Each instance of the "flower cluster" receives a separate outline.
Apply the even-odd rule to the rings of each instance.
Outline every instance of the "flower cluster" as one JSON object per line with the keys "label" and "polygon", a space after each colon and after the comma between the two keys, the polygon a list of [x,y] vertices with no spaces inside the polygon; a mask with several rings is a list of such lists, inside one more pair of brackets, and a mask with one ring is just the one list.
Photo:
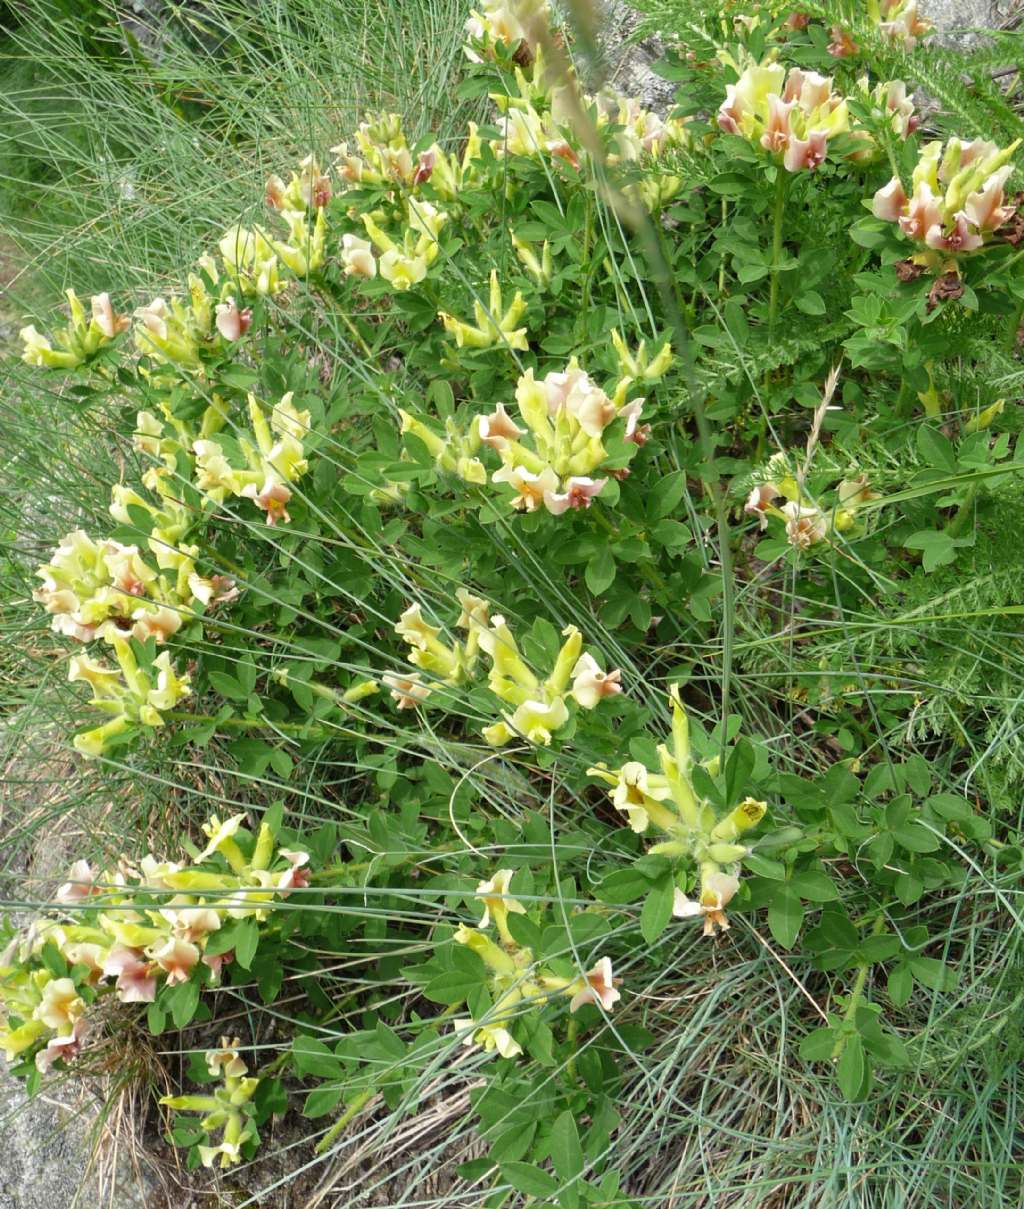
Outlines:
{"label": "flower cluster", "polygon": [[[195,462],[197,488],[214,502],[221,502],[229,496],[251,499],[264,514],[267,525],[290,521],[287,505],[292,495],[291,486],[309,469],[302,441],[310,434],[310,413],[306,410],[300,411],[293,405],[293,392],[289,392],[270,409],[269,418],[254,395],[248,394],[248,406],[252,440],[240,433],[231,443],[232,451],[238,451],[234,459],[228,457],[227,442],[209,437],[195,439],[192,444]],[[232,466],[232,460],[244,462],[242,466]]]}
{"label": "flower cluster", "polygon": [[[526,907],[511,895],[510,884],[515,872],[510,869],[498,869],[490,879],[480,882],[475,895],[484,905],[483,916],[476,928],[460,925],[454,936],[456,942],[466,946],[480,957],[487,968],[493,1006],[484,1021],[457,1017],[452,1024],[467,1046],[478,1046],[489,1052],[497,1051],[503,1058],[513,1058],[522,1053],[522,1048],[510,1030],[517,1016],[532,1006],[540,1006],[554,996],[568,996],[570,1012],[574,1013],[587,1004],[598,1004],[607,1013],[621,997],[613,976],[611,958],[601,957],[590,970],[575,976],[567,976],[536,964],[532,950],[516,942],[507,922],[510,914],[526,914]],[[484,932],[493,922],[501,943],[497,943]]]}
{"label": "flower cluster", "polygon": [[[877,129],[887,126],[897,138],[904,139],[917,130],[921,119],[916,115],[913,100],[908,96],[905,82],[901,80],[881,82],[872,87],[869,78],[865,76],[859,79],[852,99],[861,106],[865,121]],[[851,161],[862,164],[873,162],[882,155],[882,149],[865,125],[857,125],[850,131],[852,137],[865,145],[848,156]]]}
{"label": "flower cluster", "polygon": [[481,54],[492,58],[495,45],[518,52],[520,59],[529,61],[536,49],[537,30],[549,28],[551,13],[547,0],[483,0],[480,11],[472,9],[464,27],[466,33],[473,43],[465,49],[472,62],[481,62]]}
{"label": "flower cluster", "polygon": [[462,610],[455,626],[468,632],[465,640],[446,643],[441,640],[441,628],[426,621],[419,603],[410,604],[394,627],[395,632],[409,647],[408,659],[419,671],[407,674],[386,673],[382,679],[400,709],[409,709],[425,702],[431,693],[432,685],[423,681],[421,671],[427,673],[435,685],[457,686],[472,677],[480,650],[480,636],[490,623],[490,607],[488,602],[459,587],[455,595]]}
{"label": "flower cluster", "polygon": [[[744,507],[745,512],[758,518],[762,531],[767,527],[769,516],[783,521],[787,539],[792,546],[806,550],[824,540],[831,531],[851,536],[859,524],[856,512],[865,504],[880,497],[871,488],[865,475],[840,481],[835,490],[832,507],[823,507],[821,501],[812,502],[789,469],[787,455],[781,452],[770,459],[762,478],[751,489]],[[781,498],[786,501],[780,508],[777,503]]]}
{"label": "flower cluster", "polygon": [[70,323],[55,337],[57,348],[32,325],[23,328],[19,333],[25,347],[21,358],[28,364],[37,367],[67,370],[76,368],[85,362],[127,328],[130,322],[127,316],[117,314],[106,292],[91,298],[91,318],[87,321],[83,305],[72,288],[65,292],[69,303]]}
{"label": "flower cluster", "polygon": [[[724,909],[739,888],[738,864],[750,851],[738,838],[758,824],[767,810],[766,803],[747,798],[720,819],[712,805],[698,795],[693,783],[688,721],[677,691],[672,692],[672,747],[658,745],[660,772],[653,772],[636,760],[612,770],[601,764],[588,771],[611,786],[608,795],[615,809],[623,814],[632,830],[641,835],[653,824],[669,837],[650,848],[651,853],[694,862],[699,872],[699,896],[691,901],[679,887],[675,892],[673,912],[678,917],[703,916],[705,934],[712,935],[716,927],[729,928]],[[717,772],[717,759],[705,767],[710,774]]]}
{"label": "flower cluster", "polygon": [[979,250],[1015,214],[1015,206],[1007,204],[1003,188],[1013,169],[1009,162],[1020,140],[1001,150],[993,143],[979,138],[967,143],[953,137],[944,146],[939,140],[926,144],[912,173],[912,189],[909,197],[899,176],[894,176],[871,200],[872,213],[881,220],[897,223],[902,234],[923,249],[912,259],[927,268],[945,270],[949,265],[948,258]]}
{"label": "flower cluster", "polygon": [[9,1062],[31,1060],[43,1072],[59,1059],[68,1061],[76,1055],[85,1034],[90,1006],[107,994],[124,1003],[153,1003],[163,988],[198,979],[201,985],[218,980],[223,966],[233,960],[233,952],[216,937],[232,920],[264,920],[274,900],[308,884],[308,853],[278,847],[266,823],[242,848],[244,814],[222,821],[213,816],[203,828],[209,842],[191,865],[158,860],[147,854],[136,868],[123,859],[113,871],[96,870],[83,860],[74,863],[67,882],[58,889],[56,899],[65,909],[35,922],[25,935],[15,937],[0,958],[0,1043]]}
{"label": "flower cluster", "polygon": [[[498,747],[518,736],[540,745],[549,745],[553,733],[569,722],[568,698],[572,698],[581,709],[592,709],[603,699],[621,692],[621,673],[617,670],[604,672],[591,654],[583,651],[582,634],[572,625],[563,630],[564,641],[548,676],[541,679],[526,663],[504,616],[491,614],[488,602],[460,588],[456,594],[462,610],[455,626],[468,632],[465,640],[445,643],[441,638],[441,629],[424,620],[419,603],[408,606],[394,630],[409,645],[409,661],[419,670],[408,674],[387,673],[381,678],[400,708],[412,708],[425,702],[437,685],[460,685],[472,677],[481,652],[489,659],[488,685],[494,696],[514,709],[503,713],[501,720],[482,731],[487,742]],[[420,671],[427,673],[431,680],[425,682]]]}
{"label": "flower cluster", "polygon": [[930,21],[919,13],[917,0],[873,0],[869,5],[869,13],[877,20],[880,31],[885,37],[900,45],[906,51],[914,50],[918,39],[928,34],[933,27]]}
{"label": "flower cluster", "polygon": [[826,160],[829,137],[850,131],[847,101],[833,89],[833,78],[797,68],[787,70],[781,63],[766,61],[746,67],[735,84],[727,85],[727,95],[718,112],[718,124],[722,130],[742,137],[780,159],[787,171],[815,170]]}
{"label": "flower cluster", "polygon": [[101,755],[114,739],[125,736],[139,726],[155,729],[165,724],[163,713],[172,709],[192,691],[188,673],[179,675],[172,665],[170,652],[164,651],[145,666],[141,666],[130,644],[116,634],[111,640],[118,666],[115,668],[84,653],[72,656],[69,665],[68,681],[86,683],[93,694],[89,704],[112,718],[101,726],[76,734],[72,742],[79,753],[89,759]]}
{"label": "flower cluster", "polygon": [[[629,474],[628,464],[608,468],[607,476],[594,476],[611,458],[604,439],[613,435],[617,439],[616,462],[626,463],[648,439],[651,427],[640,423],[644,402],[641,396],[626,400],[636,381],[655,382],[664,374],[673,359],[668,343],[651,359],[643,342],[635,353],[628,351],[617,330],[612,337],[623,371],[612,396],[599,388],[573,357],[564,371],[550,372],[538,382],[532,367],[520,376],[515,392],[520,425],[499,401],[492,413],[476,416],[466,428],[449,418],[443,438],[422,421],[400,410],[401,432],[415,435],[426,447],[438,468],[473,484],[486,485],[489,474],[479,455],[487,448],[497,453],[502,465],[491,473],[490,482],[512,488],[510,503],[514,511],[533,512],[542,509],[557,517],[573,509],[587,509],[607,485],[609,475],[621,480]],[[500,338],[525,343],[525,328],[510,332],[493,323],[481,306],[477,319],[489,323],[489,332],[442,316],[461,344]],[[519,294],[498,323],[515,322],[519,316]],[[502,298],[492,275],[492,302]]]}
{"label": "flower cluster", "polygon": [[491,661],[488,681],[491,693],[514,709],[502,713],[502,720],[482,730],[483,736],[490,745],[500,746],[519,736],[534,744],[549,745],[553,733],[569,722],[569,713],[566,701],[571,697],[581,709],[593,709],[602,699],[621,693],[621,673],[617,670],[604,672],[590,653],[582,650],[582,634],[573,626],[567,626],[562,633],[565,640],[547,677],[541,678],[533,672],[522,657],[510,628],[502,616],[494,615],[480,633],[479,644]]}
{"label": "flower cluster", "polygon": [[[570,509],[588,508],[607,483],[607,477],[593,477],[609,457],[602,438],[615,422],[622,421],[621,436],[627,445],[640,446],[646,439],[646,430],[639,422],[643,407],[642,397],[625,401],[633,379],[623,378],[611,399],[572,358],[565,372],[550,372],[538,383],[531,368],[519,378],[516,390],[517,409],[526,429],[517,424],[499,403],[494,412],[477,420],[480,440],[498,453],[503,466],[492,474],[492,482],[506,484],[513,489],[512,508],[530,512],[542,507],[557,517]],[[529,441],[520,440],[529,432]]]}
{"label": "flower cluster", "polygon": [[125,545],[112,539],[96,542],[80,529],[65,537],[48,562],[36,570],[44,585],[32,594],[52,617],[51,629],[83,643],[98,638],[111,643],[115,638],[131,636],[143,643],[152,636],[158,644],[173,636],[196,606],[223,599],[229,588],[224,582],[198,575],[193,559],[184,554],[177,567],[153,567],[134,545]]}
{"label": "flower cluster", "polygon": [[[410,198],[399,243],[384,231],[372,214],[364,214],[362,218],[369,240],[347,233],[342,238],[341,260],[346,274],[371,279],[378,274],[396,290],[405,291],[422,281],[440,252],[439,235],[449,216],[426,201]],[[374,248],[379,254],[379,259],[374,258]]]}
{"label": "flower cluster", "polygon": [[248,1068],[238,1051],[240,1040],[222,1036],[219,1049],[207,1051],[204,1057],[209,1076],[221,1079],[221,1086],[210,1094],[201,1095],[163,1096],[159,1101],[160,1105],[179,1111],[202,1113],[198,1128],[208,1135],[215,1131],[222,1131],[219,1145],[198,1144],[198,1153],[203,1166],[212,1167],[218,1159],[221,1169],[240,1162],[244,1143],[258,1140],[255,1122],[253,1097],[260,1083],[259,1078],[248,1076]]}

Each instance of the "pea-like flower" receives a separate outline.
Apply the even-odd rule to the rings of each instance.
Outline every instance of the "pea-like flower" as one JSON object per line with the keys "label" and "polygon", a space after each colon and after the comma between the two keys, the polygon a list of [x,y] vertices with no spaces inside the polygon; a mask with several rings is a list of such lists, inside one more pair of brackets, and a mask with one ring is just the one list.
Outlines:
{"label": "pea-like flower", "polygon": [[642,444],[638,423],[644,401],[637,399],[624,401],[632,379],[623,377],[613,399],[595,384],[574,358],[565,371],[549,373],[538,382],[531,367],[518,379],[516,401],[525,429],[510,419],[501,404],[494,413],[477,418],[479,438],[498,453],[504,465],[491,476],[493,482],[510,486],[514,493],[510,504],[518,511],[532,512],[542,508],[556,516],[571,510],[588,509],[607,484],[607,478],[594,475],[609,457],[601,437],[615,421],[623,421],[622,435],[634,446]]}
{"label": "pea-like flower", "polygon": [[[694,904],[677,891],[674,906],[676,915],[704,914],[711,922],[726,926],[722,910],[738,889],[737,863],[749,853],[741,838],[760,822],[768,805],[749,796],[721,817],[713,804],[701,797],[694,785],[688,721],[677,690],[672,691],[672,743],[658,745],[660,771],[654,772],[638,761],[629,761],[616,770],[601,764],[587,771],[606,783],[613,806],[626,816],[634,832],[643,833],[653,824],[668,837],[650,848],[652,854],[695,862],[701,872],[702,897]],[[703,765],[709,775],[714,775],[716,762]]]}
{"label": "pea-like flower", "polygon": [[609,1012],[621,998],[621,992],[617,989],[613,975],[611,959],[606,956],[599,959],[595,965],[579,980],[582,984],[572,997],[569,1007],[570,1012],[574,1013],[586,1004],[599,1004],[605,1012]]}
{"label": "pea-like flower", "polygon": [[739,890],[739,882],[737,878],[722,872],[713,866],[702,876],[700,894],[696,900],[689,899],[680,889],[676,887],[673,903],[673,915],[680,918],[703,917],[704,923],[704,936],[714,936],[717,929],[728,930],[730,926],[724,909]]}
{"label": "pea-like flower", "polygon": [[994,232],[1014,215],[1016,207],[1006,202],[1004,187],[1013,167],[1008,163],[1021,140],[1002,150],[984,139],[966,143],[954,138],[945,145],[935,140],[924,147],[912,175],[912,192],[908,195],[899,177],[894,177],[872,198],[872,211],[876,218],[897,223],[902,234],[921,249],[912,259],[916,263],[934,272],[957,271],[956,257],[979,250],[990,240]]}
{"label": "pea-like flower", "polygon": [[573,682],[571,692],[577,703],[584,709],[593,709],[602,699],[622,693],[621,672],[618,668],[608,672],[603,671],[589,652],[583,652],[573,669]]}
{"label": "pea-like flower", "polygon": [[826,159],[829,137],[849,131],[849,116],[846,100],[834,91],[832,78],[794,67],[787,73],[784,65],[770,61],[746,67],[735,84],[727,85],[727,95],[718,112],[718,125],[726,132],[739,135],[780,159],[787,171],[816,170]]}
{"label": "pea-like flower", "polygon": [[485,909],[477,928],[483,929],[489,926],[492,918],[503,941],[508,944],[515,943],[509,931],[507,921],[509,913],[526,914],[526,908],[511,895],[510,884],[514,871],[510,869],[498,869],[490,879],[479,882],[474,896],[482,900]]}
{"label": "pea-like flower", "polygon": [[128,317],[116,313],[107,292],[94,296],[91,301],[92,317],[88,321],[81,302],[72,288],[65,291],[68,302],[70,323],[54,337],[57,347],[33,325],[26,326],[18,333],[25,346],[21,359],[35,367],[69,370],[76,368],[91,358],[100,349],[109,343],[129,326]]}
{"label": "pea-like flower", "polygon": [[462,1044],[468,1047],[479,1046],[487,1052],[497,1051],[502,1058],[510,1059],[519,1056],[523,1051],[521,1045],[515,1041],[511,1034],[503,1025],[486,1023],[478,1024],[472,1018],[460,1018],[453,1019],[453,1027],[458,1034],[466,1033],[462,1038]]}
{"label": "pea-like flower", "polygon": [[355,275],[368,279],[373,279],[377,273],[377,264],[373,254],[372,244],[367,240],[350,233],[345,233],[342,238],[341,261],[346,275],[351,276]]}
{"label": "pea-like flower", "polygon": [[877,7],[880,31],[884,36],[897,44],[905,51],[913,50],[919,38],[928,34],[933,28],[932,23],[926,18],[920,15],[917,0],[880,0]]}

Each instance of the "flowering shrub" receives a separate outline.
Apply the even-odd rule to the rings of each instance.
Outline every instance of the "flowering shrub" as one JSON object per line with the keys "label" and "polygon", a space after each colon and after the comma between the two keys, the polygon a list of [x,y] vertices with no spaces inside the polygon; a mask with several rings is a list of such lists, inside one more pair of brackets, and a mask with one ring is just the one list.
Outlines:
{"label": "flowering shrub", "polygon": [[[992,349],[1010,366],[1021,319],[1014,139],[921,124],[910,80],[875,77],[860,41],[912,48],[925,30],[913,4],[872,5],[864,28],[814,38],[811,20],[751,16],[708,58],[724,26],[684,26],[665,70],[680,81],[680,109],[664,118],[609,90],[583,92],[544,4],[489,0],[467,20],[469,84],[489,106],[458,142],[412,138],[395,114],[370,115],[351,139],[267,182],[268,225],[232,226],[189,276],[189,294],[119,314],[104,293],[52,338],[25,328],[25,362],[84,384],[94,407],[131,400],[134,459],[113,491],[108,534],[70,533],[39,571],[38,597],[103,722],[74,736],[83,757],[133,759],[158,728],[163,744],[212,746],[256,794],[265,779],[291,795],[299,773],[343,823],[295,840],[279,805],[252,836],[239,816],[209,822],[192,864],[77,870],[65,891],[77,911],[45,917],[7,951],[1,982],[8,1054],[29,1077],[75,1055],[101,998],[148,1003],[149,1028],[188,1024],[225,968],[273,1003],[287,965],[309,1000],[290,1050],[290,1077],[310,1079],[305,1115],[340,1113],[318,1146],[325,1154],[367,1104],[403,1112],[411,1081],[459,1055],[488,1081],[475,1107],[501,1177],[524,1194],[548,1197],[566,1180],[588,1204],[619,1195],[600,1129],[579,1164],[561,1161],[583,1115],[611,1122],[629,1075],[621,1055],[649,1043],[638,1021],[644,970],[673,968],[697,918],[722,964],[754,937],[799,966],[818,1016],[794,1024],[804,1062],[829,1064],[848,1099],[895,1086],[917,1040],[901,1009],[917,983],[939,994],[951,981],[921,915],[931,894],[960,885],[973,853],[1011,859],[982,803],[940,788],[920,751],[874,743],[862,676],[824,660],[786,670],[777,635],[733,643],[737,613],[763,634],[786,591],[800,596],[784,634],[795,656],[845,626],[902,629],[933,574],[974,575],[974,542],[1017,494],[1021,459],[987,375]],[[216,1091],[167,1097],[193,1161],[226,1166],[252,1154],[282,1089],[228,1036],[192,1073]],[[351,942],[373,968],[343,1017],[360,1025],[343,1034],[315,971]],[[888,734],[897,735],[918,706],[892,652],[882,666]],[[330,907],[332,893],[356,889],[402,905],[397,924]],[[501,1133],[494,1112],[544,1082],[546,1118]],[[813,730],[813,761],[792,755],[797,724]],[[344,801],[321,763],[347,769]],[[385,983],[409,993],[402,1008],[376,993]]]}

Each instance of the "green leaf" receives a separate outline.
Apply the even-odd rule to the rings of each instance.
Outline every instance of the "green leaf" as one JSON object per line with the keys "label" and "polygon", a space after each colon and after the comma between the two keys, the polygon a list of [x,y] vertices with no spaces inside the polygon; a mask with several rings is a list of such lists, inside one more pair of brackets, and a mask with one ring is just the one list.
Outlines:
{"label": "green leaf", "polygon": [[794,300],[797,308],[806,314],[816,316],[826,314],[826,306],[824,300],[820,294],[813,290],[808,290]]}
{"label": "green leaf", "polygon": [[574,1179],[582,1173],[584,1164],[584,1157],[573,1112],[565,1110],[556,1119],[552,1127],[550,1138],[550,1151],[554,1168],[563,1181],[568,1182]]}
{"label": "green leaf", "polygon": [[793,873],[790,884],[802,899],[814,902],[830,902],[838,898],[838,890],[829,876],[823,872],[812,870],[801,870]]}
{"label": "green leaf", "polygon": [[775,890],[769,906],[768,917],[769,928],[776,941],[785,949],[790,949],[795,942],[804,918],[804,909],[797,892],[786,882]]}
{"label": "green leaf", "polygon": [[482,982],[479,976],[460,970],[454,970],[442,974],[431,980],[423,990],[425,996],[435,1002],[450,1005],[461,1003]]}
{"label": "green leaf", "polygon": [[616,575],[616,566],[610,547],[606,545],[597,551],[588,562],[585,572],[585,582],[591,593],[596,596],[601,594],[614,582]]}
{"label": "green leaf", "polygon": [[908,851],[916,853],[927,853],[937,850],[941,843],[940,838],[927,828],[915,821],[910,821],[899,827],[894,829],[892,833],[897,843]]}
{"label": "green leaf", "polygon": [[607,904],[620,905],[634,902],[647,892],[650,887],[650,880],[642,875],[637,869],[631,867],[614,871],[602,879],[595,891],[596,897]]}
{"label": "green leaf", "polygon": [[200,990],[198,981],[190,980],[179,984],[166,996],[165,1003],[169,1008],[173,1024],[179,1029],[184,1028],[192,1019],[198,1006]]}
{"label": "green leaf", "polygon": [[917,447],[923,459],[930,465],[939,469],[950,471],[955,471],[957,464],[956,455],[952,444],[946,436],[934,429],[923,425],[918,428],[917,435]]}
{"label": "green leaf", "polygon": [[909,965],[915,980],[931,990],[938,991],[945,991],[950,989],[955,980],[955,972],[939,960],[924,956],[910,957]]}
{"label": "green leaf", "polygon": [[251,917],[240,921],[234,931],[234,945],[235,959],[243,969],[249,970],[260,940],[257,921]]}
{"label": "green leaf", "polygon": [[292,1057],[297,1074],[304,1076],[312,1076],[328,1079],[341,1077],[344,1069],[340,1060],[325,1043],[317,1039],[300,1033],[294,1039],[292,1045]]}
{"label": "green leaf", "polygon": [[837,1066],[836,1075],[839,1086],[845,1097],[852,1102],[860,1099],[866,1090],[865,1086],[870,1069],[861,1038],[857,1035],[850,1037],[843,1049]]}
{"label": "green leaf", "polygon": [[821,1027],[813,1031],[801,1040],[799,1050],[801,1058],[806,1061],[826,1061],[830,1060],[835,1047],[836,1039],[835,1030],[829,1027]]}
{"label": "green leaf", "polygon": [[560,1184],[554,1177],[534,1164],[510,1161],[499,1164],[502,1177],[517,1190],[527,1195],[547,1198],[557,1193]]}
{"label": "green leaf", "polygon": [[330,1113],[338,1104],[342,1097],[343,1089],[341,1085],[315,1088],[307,1095],[302,1112],[304,1117],[314,1119]]}
{"label": "green leaf", "polygon": [[640,925],[642,935],[649,945],[655,942],[664,930],[671,918],[674,895],[674,884],[670,875],[664,875],[648,895],[641,912]]}
{"label": "green leaf", "polygon": [[913,987],[913,978],[909,963],[901,962],[891,969],[888,976],[887,987],[889,997],[894,1006],[901,1007],[909,1001]]}
{"label": "green leaf", "polygon": [[684,472],[678,471],[666,475],[653,485],[649,499],[648,510],[650,517],[656,520],[665,517],[676,509],[686,490],[686,476]]}

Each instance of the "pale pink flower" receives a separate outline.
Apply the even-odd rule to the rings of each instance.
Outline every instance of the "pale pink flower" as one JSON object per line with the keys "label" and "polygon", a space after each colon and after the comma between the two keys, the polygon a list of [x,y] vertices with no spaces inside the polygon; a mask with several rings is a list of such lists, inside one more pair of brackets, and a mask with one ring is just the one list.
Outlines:
{"label": "pale pink flower", "polygon": [[67,1062],[76,1057],[87,1028],[86,1021],[81,1018],[75,1021],[69,1033],[53,1037],[49,1040],[45,1049],[35,1053],[35,1064],[40,1073],[47,1073],[55,1061],[61,1059]]}
{"label": "pale pink flower", "polygon": [[900,219],[907,204],[908,199],[900,179],[894,176],[889,182],[875,193],[872,203],[872,212],[875,217],[885,221],[895,222]]}
{"label": "pale pink flower", "polygon": [[799,68],[793,68],[789,72],[783,94],[783,100],[789,102],[798,101],[801,109],[808,113],[829,103],[832,96],[833,79],[812,71],[804,71]]}
{"label": "pale pink flower", "polygon": [[492,481],[498,483],[508,483],[517,493],[512,502],[513,509],[531,512],[544,504],[547,494],[556,491],[558,486],[558,479],[551,467],[544,467],[537,475],[521,466],[503,466],[492,475]]}
{"label": "pale pink flower", "polygon": [[292,495],[291,489],[271,473],[268,473],[262,486],[258,489],[255,484],[248,484],[240,491],[242,496],[253,499],[257,506],[266,513],[266,524],[274,526],[279,520],[288,523],[291,519],[287,509],[287,504]]}
{"label": "pale pink flower", "polygon": [[786,518],[786,532],[789,543],[797,548],[806,549],[825,538],[828,527],[828,520],[818,508],[811,506],[804,506],[795,501],[789,501],[780,510]]}
{"label": "pale pink flower", "polygon": [[418,672],[403,674],[387,672],[382,677],[382,682],[390,691],[391,697],[396,701],[398,709],[402,710],[415,708],[423,703],[429,696],[431,691],[430,687],[422,682],[422,678]]}
{"label": "pale pink flower", "polygon": [[726,87],[726,98],[718,110],[717,119],[719,127],[725,132],[733,134],[740,134],[739,122],[742,115],[742,105],[737,93],[737,86],[729,83]]}
{"label": "pale pink flower", "polygon": [[240,1078],[247,1074],[248,1067],[237,1051],[241,1039],[221,1036],[219,1049],[207,1051],[205,1055],[205,1061],[208,1072],[212,1075],[221,1079],[232,1078]]}
{"label": "pale pink flower", "polygon": [[760,142],[765,149],[773,153],[785,150],[789,145],[792,134],[790,123],[790,113],[796,103],[796,100],[784,101],[774,93],[768,96],[768,118]]}
{"label": "pale pink flower", "polygon": [[907,213],[898,219],[901,231],[910,238],[920,242],[924,241],[929,230],[934,226],[942,224],[942,209],[939,201],[934,195],[927,182],[921,181],[916,186],[913,195],[907,204]]}
{"label": "pale pink flower", "polygon": [[160,913],[172,926],[174,936],[182,940],[192,943],[200,941],[221,927],[221,919],[217,911],[211,907],[177,907],[172,904],[161,909]]}
{"label": "pale pink flower", "polygon": [[202,963],[208,967],[212,973],[212,981],[215,983],[219,982],[223,966],[230,963],[234,958],[234,949],[217,954],[204,954],[202,958]]}
{"label": "pale pink flower", "polygon": [[83,899],[102,892],[94,884],[99,876],[99,872],[93,870],[89,862],[83,859],[75,862],[69,871],[69,881],[61,885],[56,892],[55,897],[56,902],[63,904],[71,904],[79,902]]}
{"label": "pale pink flower", "polygon": [[803,170],[814,171],[825,161],[827,154],[827,136],[824,131],[808,131],[807,139],[792,138],[784,154],[784,166],[787,171],[794,172]]}
{"label": "pale pink flower", "polygon": [[281,177],[275,174],[269,177],[266,184],[265,197],[267,205],[276,210],[282,210],[285,206],[285,200],[286,186]]}
{"label": "pale pink flower", "polygon": [[767,527],[766,510],[781,494],[776,484],[772,482],[765,482],[756,485],[752,488],[744,507],[744,512],[755,515],[759,518],[759,526],[762,531]]}
{"label": "pale pink flower", "polygon": [[1012,166],[1007,164],[988,177],[981,190],[971,193],[967,198],[964,205],[964,213],[967,219],[982,231],[994,230],[1008,222],[1015,212],[1016,207],[1004,205],[1004,185],[1012,170]]}
{"label": "pale pink flower", "polygon": [[614,984],[611,959],[603,956],[584,976],[585,986],[573,996],[570,1002],[570,1012],[574,1013],[581,1007],[588,1003],[600,1004],[605,1011],[610,1011],[621,998],[621,994]]}
{"label": "pale pink flower", "polygon": [[984,241],[981,235],[971,232],[967,216],[964,211],[959,211],[954,217],[953,225],[948,232],[944,231],[941,223],[937,223],[927,230],[924,242],[933,249],[947,251],[954,254],[973,251],[982,246]]}
{"label": "pale pink flower", "polygon": [[93,983],[99,980],[103,973],[103,965],[107,955],[107,949],[101,945],[87,942],[82,942],[75,944],[69,944],[63,950],[63,955],[71,966],[80,965],[85,966],[88,970],[87,981]]}
{"label": "pale pink flower", "polygon": [[280,874],[277,883],[277,890],[283,894],[291,889],[299,889],[307,887],[310,882],[310,875],[308,867],[309,853],[302,851],[281,848],[278,853],[289,862],[289,869]]}
{"label": "pale pink flower", "polygon": [[149,332],[161,339],[166,339],[168,334],[167,319],[170,313],[166,303],[162,298],[156,298],[148,306],[135,309],[134,316],[142,321]]}
{"label": "pale pink flower", "polygon": [[173,985],[187,981],[193,968],[200,958],[200,950],[192,943],[172,936],[161,946],[150,953],[152,958],[161,969],[166,973],[168,985]]}
{"label": "pale pink flower", "polygon": [[713,936],[717,928],[728,930],[730,926],[724,910],[739,888],[739,880],[718,870],[706,876],[703,881],[699,900],[690,900],[679,888],[674,889],[673,915],[680,918],[704,917],[704,936]]}
{"label": "pale pink flower", "polygon": [[224,339],[232,342],[237,340],[250,329],[252,321],[252,313],[251,308],[239,309],[234,297],[228,297],[225,302],[216,305],[216,325],[219,332]]}
{"label": "pale pink flower", "polygon": [[593,500],[607,484],[607,479],[595,479],[585,476],[573,476],[566,481],[566,489],[564,493],[545,491],[543,497],[544,505],[551,514],[560,515],[569,509],[584,509],[589,508]]}
{"label": "pale pink flower", "polygon": [[119,1001],[126,1003],[149,1003],[155,999],[157,986],[156,979],[152,972],[152,965],[148,962],[140,959],[140,952],[123,946],[111,949],[103,965],[103,973],[105,977],[112,977],[116,978],[115,987]]}
{"label": "pale pink flower", "polygon": [[166,606],[162,606],[154,610],[139,608],[132,613],[133,622],[132,634],[139,642],[145,642],[151,635],[159,645],[175,634],[181,626],[181,613]]}
{"label": "pale pink flower", "polygon": [[839,25],[832,25],[830,32],[830,41],[827,47],[828,53],[835,57],[848,57],[858,54],[860,48],[851,35]]}
{"label": "pale pink flower", "polygon": [[495,411],[488,415],[482,415],[478,417],[478,432],[481,441],[493,448],[500,451],[509,439],[513,439],[523,434],[525,430],[519,427],[508,415],[503,404],[499,402],[496,406]]}
{"label": "pale pink flower", "polygon": [[618,417],[625,420],[624,439],[642,448],[649,440],[652,430],[650,424],[638,424],[644,405],[644,400],[639,398],[626,403],[618,412]]}
{"label": "pale pink flower", "polygon": [[92,297],[91,302],[93,319],[104,336],[111,339],[127,329],[131,320],[125,315],[118,315],[114,310],[108,293],[102,293]]}
{"label": "pale pink flower", "polygon": [[413,185],[417,186],[424,183],[429,180],[433,172],[436,157],[433,149],[420,153],[416,171],[413,177]]}
{"label": "pale pink flower", "polygon": [[619,694],[622,690],[621,681],[621,670],[617,669],[607,672],[602,671],[592,656],[586,652],[580,656],[573,669],[573,680],[571,694],[580,706],[585,709],[595,708],[599,701],[607,697]]}

